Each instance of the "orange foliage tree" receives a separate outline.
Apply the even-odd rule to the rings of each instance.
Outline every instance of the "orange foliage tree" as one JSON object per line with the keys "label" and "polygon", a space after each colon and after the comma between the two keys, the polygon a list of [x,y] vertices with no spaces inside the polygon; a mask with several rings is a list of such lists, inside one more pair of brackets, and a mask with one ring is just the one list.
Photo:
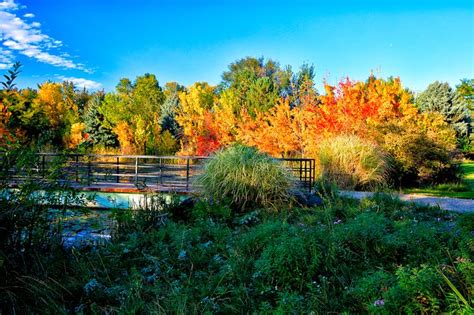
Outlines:
{"label": "orange foliage tree", "polygon": [[[192,155],[202,151],[208,151],[204,148],[201,149],[200,146],[207,145],[206,140],[213,133],[211,120],[209,116],[209,111],[213,106],[216,97],[214,93],[215,87],[211,86],[207,83],[196,83],[186,91],[184,91],[179,93],[180,105],[176,115],[176,120],[182,129],[182,148],[179,153],[182,155]],[[208,139],[211,141],[212,137]]]}
{"label": "orange foliage tree", "polygon": [[11,134],[8,128],[8,124],[11,114],[8,110],[7,106],[2,102],[0,100],[0,147],[4,146],[13,139]]}
{"label": "orange foliage tree", "polygon": [[242,111],[240,127],[237,134],[237,139],[243,143],[248,145],[257,147],[258,149],[271,155],[280,157],[289,156],[301,155],[303,150],[303,144],[301,134],[300,122],[298,118],[301,118],[298,108],[291,110],[288,99],[280,99],[277,105],[264,114],[258,112],[256,118],[252,118],[245,110]]}

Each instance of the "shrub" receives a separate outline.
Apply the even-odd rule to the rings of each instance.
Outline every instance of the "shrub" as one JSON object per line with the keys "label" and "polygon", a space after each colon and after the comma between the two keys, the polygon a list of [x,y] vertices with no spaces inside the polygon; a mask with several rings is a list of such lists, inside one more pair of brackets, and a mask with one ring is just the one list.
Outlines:
{"label": "shrub", "polygon": [[409,109],[406,114],[398,119],[372,125],[372,131],[375,137],[376,142],[393,158],[393,179],[397,181],[400,185],[419,183],[433,183],[441,181],[439,180],[449,181],[457,178],[459,173],[452,154],[455,149],[456,145],[455,131],[445,122],[441,116],[435,113],[419,113],[412,109]]}
{"label": "shrub", "polygon": [[327,139],[320,144],[318,160],[319,163],[320,177],[328,181],[337,183],[340,188],[352,189],[357,188],[372,188],[385,185],[388,177],[390,166],[388,158],[378,146],[372,143],[355,136],[342,135]]}
{"label": "shrub", "polygon": [[279,162],[265,154],[259,152],[257,149],[240,145],[235,145],[219,152],[208,161],[205,166],[204,174],[197,179],[197,183],[202,189],[202,193],[213,200],[230,202],[233,208],[243,210],[252,207],[273,207],[288,201],[289,195],[289,190],[293,185],[293,181],[289,171],[282,166]]}

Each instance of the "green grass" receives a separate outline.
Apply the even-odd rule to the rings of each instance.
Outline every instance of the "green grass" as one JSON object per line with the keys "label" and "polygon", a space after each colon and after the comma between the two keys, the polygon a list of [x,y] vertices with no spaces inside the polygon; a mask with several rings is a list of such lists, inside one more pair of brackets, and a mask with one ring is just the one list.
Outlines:
{"label": "green grass", "polygon": [[470,161],[462,164],[461,166],[464,173],[463,178],[463,182],[460,184],[443,184],[427,188],[423,188],[405,189],[403,193],[413,193],[430,195],[434,196],[447,197],[469,199],[474,199],[474,161]]}

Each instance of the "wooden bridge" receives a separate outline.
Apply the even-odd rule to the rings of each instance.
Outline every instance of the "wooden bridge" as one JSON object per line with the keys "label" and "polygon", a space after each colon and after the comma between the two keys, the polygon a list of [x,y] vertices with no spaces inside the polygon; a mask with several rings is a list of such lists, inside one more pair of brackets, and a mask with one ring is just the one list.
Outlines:
{"label": "wooden bridge", "polygon": [[[196,188],[194,182],[195,177],[202,173],[205,160],[211,157],[193,156],[162,156],[140,155],[114,155],[80,154],[38,153],[38,157],[33,167],[39,179],[46,176],[48,169],[53,165],[61,165],[61,180],[66,182],[71,186],[81,190],[115,192],[165,192],[188,193],[193,192]],[[275,160],[281,161],[293,174],[299,187],[311,192],[314,184],[315,170],[315,159],[295,158],[283,158]],[[12,170],[11,178],[17,181],[21,181],[22,177],[16,170]]]}

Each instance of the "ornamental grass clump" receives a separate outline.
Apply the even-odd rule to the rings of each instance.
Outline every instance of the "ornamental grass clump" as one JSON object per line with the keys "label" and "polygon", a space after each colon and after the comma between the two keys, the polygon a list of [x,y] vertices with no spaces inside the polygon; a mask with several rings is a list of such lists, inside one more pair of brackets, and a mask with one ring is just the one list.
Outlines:
{"label": "ornamental grass clump", "polygon": [[201,188],[203,195],[213,200],[223,202],[229,202],[233,208],[241,211],[246,210],[252,207],[275,207],[289,201],[289,189],[293,187],[294,181],[289,171],[280,162],[261,152],[254,148],[241,145],[234,145],[215,154],[205,165],[204,173],[197,180],[197,184]]}
{"label": "ornamental grass clump", "polygon": [[390,167],[389,156],[382,151],[376,144],[351,135],[341,135],[326,140],[320,143],[317,162],[320,175],[320,179],[336,183],[340,188],[347,189],[372,189],[386,185],[389,177]]}

